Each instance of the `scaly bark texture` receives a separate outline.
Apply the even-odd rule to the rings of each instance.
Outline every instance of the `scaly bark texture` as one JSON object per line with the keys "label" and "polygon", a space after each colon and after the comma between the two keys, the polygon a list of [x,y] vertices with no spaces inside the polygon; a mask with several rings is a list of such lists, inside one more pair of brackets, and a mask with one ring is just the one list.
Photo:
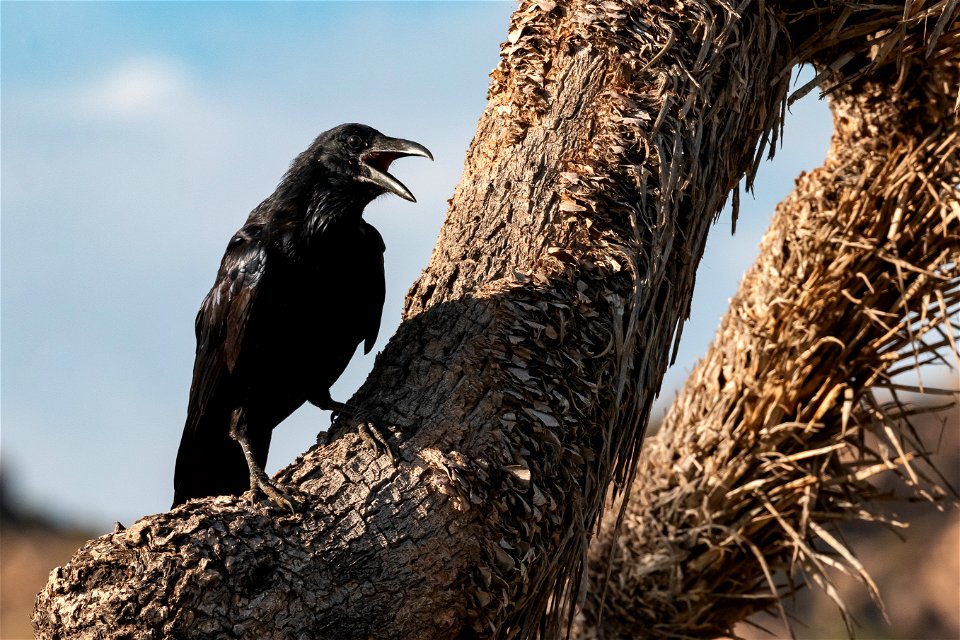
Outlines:
{"label": "scaly bark texture", "polygon": [[590,537],[608,496],[630,485],[650,407],[687,308],[708,228],[728,194],[775,140],[799,41],[810,51],[843,43],[830,28],[851,22],[849,3],[825,4],[821,13],[796,19],[767,3],[729,4],[702,0],[639,3],[542,0],[522,3],[515,14],[466,165],[430,264],[408,295],[403,323],[352,402],[381,428],[396,431],[400,456],[396,464],[364,443],[353,425],[343,424],[278,477],[298,488],[301,509],[293,517],[228,498],[202,500],[139,521],[128,529],[90,542],[53,575],[38,599],[34,620],[40,637],[416,638],[557,636],[578,594]]}
{"label": "scaly bark texture", "polygon": [[[805,584],[820,586],[836,601],[852,635],[853,628],[831,580],[832,570],[857,575],[879,603],[880,594],[836,526],[844,520],[884,521],[870,503],[882,493],[869,479],[879,473],[897,473],[912,499],[929,500],[945,495],[941,477],[922,460],[928,450],[909,424],[918,407],[881,401],[911,390],[901,375],[930,362],[956,363],[959,332],[954,324],[960,305],[960,135],[954,107],[960,85],[960,48],[948,42],[958,26],[931,56],[920,55],[878,69],[840,87],[830,96],[836,130],[825,166],[799,178],[796,189],[779,207],[755,265],[746,275],[712,345],[673,404],[661,431],[647,443],[619,535],[616,530],[618,512],[608,513],[596,543],[590,548],[592,588],[575,637],[713,637],[732,634],[734,625],[756,611],[779,606],[780,597]],[[954,418],[947,428],[957,429],[955,392],[937,403]],[[611,577],[602,618],[600,598],[608,571]]]}

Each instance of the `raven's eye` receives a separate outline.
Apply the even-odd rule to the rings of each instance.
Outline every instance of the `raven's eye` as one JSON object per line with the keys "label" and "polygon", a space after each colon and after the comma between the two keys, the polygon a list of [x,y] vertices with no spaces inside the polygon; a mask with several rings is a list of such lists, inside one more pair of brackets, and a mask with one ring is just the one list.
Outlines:
{"label": "raven's eye", "polygon": [[347,138],[347,144],[352,148],[357,149],[362,146],[362,139],[356,135],[352,135]]}

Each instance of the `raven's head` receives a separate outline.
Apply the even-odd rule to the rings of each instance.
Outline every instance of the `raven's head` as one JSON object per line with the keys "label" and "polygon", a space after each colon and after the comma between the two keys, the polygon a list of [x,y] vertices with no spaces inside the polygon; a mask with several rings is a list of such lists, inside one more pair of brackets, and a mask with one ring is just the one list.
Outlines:
{"label": "raven's head", "polygon": [[390,164],[398,158],[406,156],[420,156],[433,159],[431,152],[420,144],[407,140],[389,137],[366,125],[352,123],[341,125],[321,134],[315,141],[311,149],[314,160],[322,166],[328,178],[346,188],[358,188],[367,193],[371,199],[385,192],[390,192],[415,203],[415,197],[401,182],[388,172]]}

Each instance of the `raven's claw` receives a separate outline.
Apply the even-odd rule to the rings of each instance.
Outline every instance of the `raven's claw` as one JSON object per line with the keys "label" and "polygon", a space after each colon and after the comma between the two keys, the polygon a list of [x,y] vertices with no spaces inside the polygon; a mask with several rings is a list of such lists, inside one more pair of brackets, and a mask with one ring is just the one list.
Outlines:
{"label": "raven's claw", "polygon": [[295,514],[295,505],[283,490],[275,484],[271,482],[264,472],[258,469],[259,473],[251,470],[250,483],[254,500],[258,493],[262,494],[266,497],[266,501],[271,504],[280,508],[288,510],[291,514]]}
{"label": "raven's claw", "polygon": [[386,453],[393,463],[397,462],[400,456],[390,437],[389,431],[385,434],[383,430],[371,421],[365,418],[361,410],[348,404],[335,401],[331,399],[324,399],[322,409],[332,410],[331,423],[335,423],[344,418],[357,425],[358,434],[361,439],[368,444],[380,455]]}
{"label": "raven's claw", "polygon": [[394,464],[399,460],[399,454],[392,440],[382,432],[380,428],[375,425],[371,422],[363,421],[358,421],[358,434],[361,439],[375,449],[378,455],[386,453]]}

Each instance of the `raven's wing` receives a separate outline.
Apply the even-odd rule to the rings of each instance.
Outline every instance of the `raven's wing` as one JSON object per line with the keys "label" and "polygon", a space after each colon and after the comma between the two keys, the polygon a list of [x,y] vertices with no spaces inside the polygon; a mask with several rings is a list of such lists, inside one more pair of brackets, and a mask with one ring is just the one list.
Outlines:
{"label": "raven's wing", "polygon": [[364,346],[364,354],[369,353],[375,343],[380,327],[386,287],[385,283],[384,260],[385,244],[382,237],[375,227],[363,221],[362,231],[367,243],[368,249],[372,255],[364,261],[372,271],[368,274],[369,290],[366,298],[368,302],[367,307],[363,310]]}
{"label": "raven's wing", "polygon": [[174,482],[175,489],[174,506],[194,497],[242,492],[248,486],[248,470],[240,448],[229,436],[231,414],[241,400],[244,384],[235,378],[248,327],[253,314],[266,264],[265,248],[261,239],[262,226],[246,225],[231,238],[222,261],[215,284],[202,303],[195,322],[197,344],[193,378],[190,393],[187,418],[178,452]]}
{"label": "raven's wing", "polygon": [[202,303],[195,322],[197,344],[193,383],[190,396],[190,413],[203,413],[223,377],[235,372],[266,265],[265,247],[261,241],[262,227],[250,225],[241,229],[230,239],[215,284]]}

